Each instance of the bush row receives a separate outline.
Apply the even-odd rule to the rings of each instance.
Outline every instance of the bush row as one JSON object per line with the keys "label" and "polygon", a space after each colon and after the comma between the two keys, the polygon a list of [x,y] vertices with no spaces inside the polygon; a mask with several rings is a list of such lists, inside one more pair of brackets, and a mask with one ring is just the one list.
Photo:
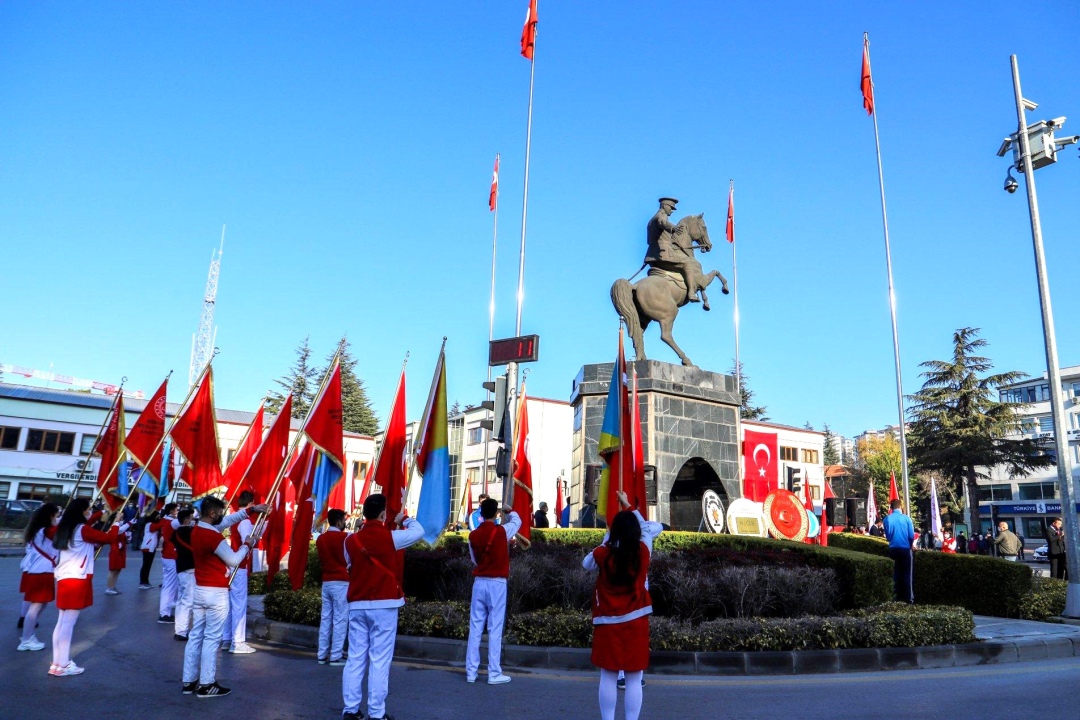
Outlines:
{"label": "bush row", "polygon": [[1043,621],[1052,620],[1061,616],[1065,608],[1067,581],[1037,576],[1032,578],[1031,590],[1022,598],[1020,606],[1020,617],[1024,619]]}

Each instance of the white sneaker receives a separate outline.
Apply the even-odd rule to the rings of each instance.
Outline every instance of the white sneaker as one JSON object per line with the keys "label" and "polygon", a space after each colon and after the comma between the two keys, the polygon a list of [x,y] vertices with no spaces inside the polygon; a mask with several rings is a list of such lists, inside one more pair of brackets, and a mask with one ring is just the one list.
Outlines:
{"label": "white sneaker", "polygon": [[105,593],[107,595],[118,595],[122,593],[118,590],[113,588],[106,588]]}
{"label": "white sneaker", "polygon": [[60,677],[65,676],[77,675],[84,672],[84,668],[77,666],[73,661],[69,661],[66,665],[63,666],[55,665],[50,666],[49,675]]}
{"label": "white sneaker", "polygon": [[234,654],[251,654],[256,652],[256,649],[252,647],[246,643],[234,644],[236,645],[231,646],[229,651]]}
{"label": "white sneaker", "polygon": [[498,685],[505,684],[511,682],[511,677],[501,674],[497,674],[499,675],[489,676],[487,682],[490,685]]}
{"label": "white sneaker", "polygon": [[477,675],[468,675],[467,673],[466,678],[466,682],[469,683],[475,683],[477,679]]}
{"label": "white sneaker", "polygon": [[40,642],[35,636],[31,636],[31,638],[19,644],[17,648],[18,651],[39,651],[45,648],[44,643]]}

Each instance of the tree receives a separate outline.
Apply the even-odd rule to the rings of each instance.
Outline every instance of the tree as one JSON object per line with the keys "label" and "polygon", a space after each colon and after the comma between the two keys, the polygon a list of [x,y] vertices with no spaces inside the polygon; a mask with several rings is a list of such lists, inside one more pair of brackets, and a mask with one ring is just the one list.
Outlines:
{"label": "tree", "polygon": [[314,395],[318,388],[318,370],[311,363],[311,350],[309,344],[309,336],[305,336],[304,340],[296,349],[296,360],[286,375],[273,381],[285,391],[283,392],[272,390],[267,394],[266,409],[275,414],[279,412],[288,393],[293,393],[292,418],[305,419],[314,400]]}
{"label": "tree", "polygon": [[[378,421],[373,410],[363,382],[356,374],[355,369],[358,362],[351,354],[351,348],[346,335],[339,340],[342,392],[343,430],[373,436],[379,431]],[[326,362],[332,361],[332,355]]]}
{"label": "tree", "polygon": [[744,420],[751,420],[768,421],[767,410],[766,406],[753,406],[754,397],[754,393],[748,386],[750,378],[746,375],[741,362],[739,362],[737,368],[734,360],[733,360],[730,374],[739,378],[740,382],[740,398],[741,402],[740,417]]}
{"label": "tree", "polygon": [[824,435],[823,462],[825,466],[841,464],[841,459],[834,442],[838,436],[832,431],[828,423],[825,423],[823,431]]}
{"label": "tree", "polygon": [[986,469],[1003,465],[1010,476],[1025,476],[1054,462],[1037,440],[1020,437],[1020,419],[1017,410],[1024,406],[996,401],[998,389],[1026,378],[1026,373],[1014,371],[988,375],[994,364],[988,359],[975,353],[987,345],[987,341],[978,337],[979,329],[967,327],[956,330],[953,337],[953,355],[951,361],[931,360],[922,363],[924,383],[920,391],[911,396],[909,445],[914,468],[921,472],[937,472],[954,496],[962,496],[965,483],[968,492],[973,532],[981,528],[977,480],[988,477]]}

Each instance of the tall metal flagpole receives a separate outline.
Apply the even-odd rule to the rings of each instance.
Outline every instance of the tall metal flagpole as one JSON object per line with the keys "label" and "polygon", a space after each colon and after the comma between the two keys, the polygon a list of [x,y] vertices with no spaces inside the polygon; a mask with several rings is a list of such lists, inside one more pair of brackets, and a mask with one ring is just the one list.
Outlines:
{"label": "tall metal flagpole", "polygon": [[734,228],[733,193],[733,178],[729,182],[729,214],[731,226],[731,233],[729,239],[732,247],[733,269],[734,328],[735,336],[735,364],[736,386],[741,400],[741,367],[739,334],[740,324],[737,271],[736,246]]}
{"label": "tall metal flagpole", "polygon": [[[494,179],[494,203],[492,208],[493,216],[493,231],[490,294],[489,305],[489,344],[493,339],[493,331],[495,308],[496,268],[497,252],[498,202],[499,189],[498,184],[498,178],[497,173]],[[482,492],[485,496],[488,492],[489,474],[489,454],[490,436],[484,439],[484,448],[482,478]],[[491,365],[487,367],[487,382],[490,383],[492,378]],[[495,167],[499,169],[500,153],[496,154]],[[491,401],[491,391],[487,389],[485,400]],[[493,427],[493,433],[498,430]],[[471,496],[471,485],[469,491]]]}
{"label": "tall metal flagpole", "polygon": [[1072,460],[1069,452],[1055,331],[1045,258],[1031,152],[1016,54],[1010,58],[1018,121],[1017,140],[1020,144],[1021,158],[1018,168],[1025,178],[1042,319],[1053,425],[1057,472],[1067,546],[1066,558],[1068,577],[1063,617],[1080,618],[1080,528],[1075,507],[1074,487],[1071,470]]}
{"label": "tall metal flagpole", "polygon": [[[911,513],[909,486],[909,476],[905,418],[899,343],[896,316],[896,307],[887,216],[880,144],[875,97],[873,110],[871,114],[873,119],[881,201],[888,283],[889,299],[895,370],[902,469],[902,479],[905,511]],[[864,33],[864,45],[868,70],[870,66],[870,59],[868,33]],[[871,88],[873,84],[871,72],[870,76]]]}

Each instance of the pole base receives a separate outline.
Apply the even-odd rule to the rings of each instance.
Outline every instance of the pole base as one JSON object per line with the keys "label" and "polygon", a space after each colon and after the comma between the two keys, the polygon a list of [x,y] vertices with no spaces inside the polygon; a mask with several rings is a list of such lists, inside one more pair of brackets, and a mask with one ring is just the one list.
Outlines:
{"label": "pole base", "polygon": [[1080,583],[1074,581],[1070,581],[1067,586],[1066,595],[1065,609],[1061,616],[1064,618],[1080,618]]}

